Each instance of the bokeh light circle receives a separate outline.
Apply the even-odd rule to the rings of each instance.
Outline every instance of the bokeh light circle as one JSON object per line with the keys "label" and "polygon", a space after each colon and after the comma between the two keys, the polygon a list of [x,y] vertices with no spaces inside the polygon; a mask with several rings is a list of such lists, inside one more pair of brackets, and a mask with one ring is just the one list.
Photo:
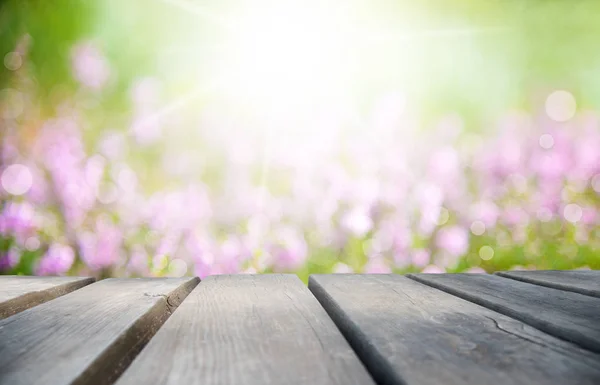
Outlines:
{"label": "bokeh light circle", "polygon": [[486,229],[486,228],[485,224],[481,221],[475,221],[471,224],[470,229],[471,231],[474,235],[479,236],[484,234]]}
{"label": "bokeh light circle", "polygon": [[540,136],[539,141],[540,147],[541,147],[545,149],[551,149],[554,145],[554,138],[549,134],[544,134]]}
{"label": "bokeh light circle", "polygon": [[33,177],[28,167],[20,164],[12,164],[3,171],[0,181],[5,191],[12,195],[22,195],[28,192],[32,186],[33,182]]}
{"label": "bokeh light circle", "polygon": [[487,245],[480,247],[479,254],[480,258],[487,261],[492,259],[494,255],[494,249],[491,247]]}
{"label": "bokeh light circle", "polygon": [[13,71],[18,70],[22,65],[22,59],[21,55],[17,52],[8,52],[4,57],[4,64],[7,69]]}
{"label": "bokeh light circle", "polygon": [[172,260],[171,260],[168,267],[169,271],[169,276],[176,277],[181,277],[185,275],[187,273],[188,267],[187,263],[184,260],[180,259],[174,259]]}
{"label": "bokeh light circle", "polygon": [[26,239],[25,244],[25,248],[30,251],[34,251],[39,249],[40,245],[40,241],[37,237],[33,236]]}
{"label": "bokeh light circle", "polygon": [[575,98],[569,91],[559,90],[551,93],[546,99],[545,108],[547,115],[553,120],[559,122],[565,122],[571,119],[576,113],[577,106]]}
{"label": "bokeh light circle", "polygon": [[582,218],[583,212],[582,208],[579,205],[575,204],[570,204],[566,205],[563,211],[563,215],[566,220],[572,223],[577,223]]}

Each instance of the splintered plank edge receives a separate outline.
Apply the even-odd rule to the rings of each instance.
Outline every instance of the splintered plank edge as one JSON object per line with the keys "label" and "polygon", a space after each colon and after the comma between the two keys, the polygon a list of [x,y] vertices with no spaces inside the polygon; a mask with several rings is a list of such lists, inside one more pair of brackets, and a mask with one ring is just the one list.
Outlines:
{"label": "splintered plank edge", "polygon": [[21,276],[0,276],[0,320],[8,317],[32,307],[36,306],[81,288],[94,282],[94,278],[82,277],[43,277]]}
{"label": "splintered plank edge", "polygon": [[198,282],[199,278],[152,278],[148,279],[105,279],[0,321],[0,383],[18,385],[35,383],[40,385],[93,384],[111,384],[118,377],[147,342]]}

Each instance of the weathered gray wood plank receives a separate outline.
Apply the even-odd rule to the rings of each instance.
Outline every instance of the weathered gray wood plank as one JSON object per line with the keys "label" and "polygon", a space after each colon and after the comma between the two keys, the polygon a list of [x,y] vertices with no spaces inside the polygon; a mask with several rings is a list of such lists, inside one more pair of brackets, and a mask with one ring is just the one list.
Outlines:
{"label": "weathered gray wood plank", "polygon": [[592,351],[600,353],[600,299],[571,292],[540,286],[492,275],[478,274],[411,274],[410,277],[418,281],[445,291],[522,321],[545,332],[572,342]]}
{"label": "weathered gray wood plank", "polygon": [[66,294],[94,282],[94,278],[80,277],[45,277],[23,276],[0,276],[0,320],[27,309]]}
{"label": "weathered gray wood plank", "polygon": [[581,270],[577,271],[556,271],[548,270],[546,271],[518,271],[500,272],[494,273],[500,276],[535,284],[578,293],[600,298],[600,271],[596,271],[592,270],[586,271]]}
{"label": "weathered gray wood plank", "polygon": [[357,352],[378,383],[411,385],[422,384],[466,385],[499,384],[597,384],[600,377],[600,356],[548,335],[506,316],[398,275],[312,275],[309,281],[309,286]]}
{"label": "weathered gray wood plank", "polygon": [[202,281],[159,331],[119,380],[118,385],[142,384],[197,385],[233,384],[332,385],[374,384],[372,380],[359,360],[319,303],[296,275],[263,275],[211,276]]}
{"label": "weathered gray wood plank", "polygon": [[176,307],[198,282],[197,278],[153,278],[149,279],[111,279],[103,280],[0,321],[0,384],[22,385],[29,384],[49,385],[78,384],[109,384],[113,382]]}

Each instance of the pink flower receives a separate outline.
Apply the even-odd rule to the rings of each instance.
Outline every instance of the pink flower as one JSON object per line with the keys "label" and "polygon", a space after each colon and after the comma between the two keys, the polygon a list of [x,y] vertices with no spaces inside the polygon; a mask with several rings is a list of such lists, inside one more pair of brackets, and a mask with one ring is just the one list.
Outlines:
{"label": "pink flower", "polygon": [[431,157],[429,164],[429,176],[433,179],[439,181],[443,181],[443,183],[451,183],[457,179],[461,171],[460,166],[460,161],[458,153],[453,147],[445,147],[435,152]]}
{"label": "pink flower", "polygon": [[147,275],[149,271],[149,258],[148,254],[145,249],[142,245],[133,245],[131,252],[131,256],[127,267],[129,271],[143,275]]}
{"label": "pink flower", "polygon": [[98,48],[90,42],[81,43],[73,47],[72,54],[72,66],[75,78],[84,86],[95,90],[101,90],[109,79],[110,73],[110,69],[107,60]]}
{"label": "pink flower", "polygon": [[411,264],[411,258],[408,252],[395,252],[393,256],[393,259],[395,267],[400,268],[404,268]]}
{"label": "pink flower", "polygon": [[7,236],[12,236],[16,239],[18,243],[22,245],[26,238],[34,234],[37,228],[34,216],[35,212],[33,206],[26,202],[8,202],[0,214],[0,235]]}
{"label": "pink flower", "polygon": [[291,229],[285,229],[278,234],[278,239],[270,248],[270,253],[273,258],[274,270],[279,272],[288,271],[292,271],[299,268],[305,264],[308,256],[308,248],[305,240],[302,235]]}
{"label": "pink flower", "polygon": [[80,238],[80,244],[83,262],[93,270],[98,270],[112,266],[116,264],[120,256],[122,241],[122,233],[117,227],[105,221],[98,221],[95,233],[91,233],[83,234]]}
{"label": "pink flower", "polygon": [[422,273],[433,274],[440,274],[445,273],[445,269],[442,268],[435,265],[429,265],[423,269],[422,272]]}
{"label": "pink flower", "polygon": [[529,220],[529,216],[522,208],[515,206],[510,206],[505,208],[504,212],[502,214],[502,218],[505,223],[510,226],[515,226],[527,224]]}
{"label": "pink flower", "polygon": [[392,269],[386,264],[384,260],[380,258],[372,258],[365,266],[363,271],[367,274],[387,274],[392,273]]}
{"label": "pink flower", "polygon": [[9,270],[18,264],[21,256],[19,251],[15,248],[10,248],[7,253],[0,253],[0,271]]}
{"label": "pink flower", "polygon": [[463,255],[469,250],[469,233],[467,229],[459,226],[453,226],[440,229],[436,238],[436,243],[437,247],[443,250],[451,256],[456,257]]}
{"label": "pink flower", "polygon": [[499,216],[499,209],[493,202],[489,201],[479,201],[472,206],[470,212],[470,216],[472,221],[480,221],[484,224],[486,228],[493,228],[496,224],[497,220]]}
{"label": "pink flower", "polygon": [[582,213],[581,222],[586,225],[594,225],[600,223],[599,221],[600,217],[596,208],[592,206],[587,206],[582,208]]}
{"label": "pink flower", "polygon": [[361,208],[356,208],[344,215],[342,222],[342,226],[348,231],[358,237],[363,237],[371,230],[373,226],[373,222],[369,214],[368,210]]}
{"label": "pink flower", "polygon": [[576,171],[583,179],[588,179],[596,173],[600,172],[600,135],[597,128],[594,127],[586,131],[586,132],[575,144],[574,158],[575,158]]}
{"label": "pink flower", "polygon": [[413,251],[412,258],[412,264],[417,267],[422,268],[423,268],[429,264],[430,260],[430,253],[428,250],[424,249],[418,249]]}
{"label": "pink flower", "polygon": [[114,131],[110,131],[103,135],[99,142],[98,147],[99,151],[107,158],[113,160],[117,160],[122,158],[126,154],[127,148],[126,138],[122,133]]}
{"label": "pink flower", "polygon": [[43,256],[38,265],[36,270],[36,274],[41,275],[61,275],[66,273],[70,268],[74,262],[75,256],[73,249],[68,246],[56,243],[51,245],[47,253]]}
{"label": "pink flower", "polygon": [[142,113],[139,113],[135,116],[131,125],[130,130],[134,136],[138,144],[143,145],[149,145],[157,142],[162,137],[163,131],[160,117],[150,112],[146,112]]}
{"label": "pink flower", "polygon": [[354,270],[349,266],[343,263],[339,262],[335,264],[333,268],[333,273],[336,274],[345,274],[354,273]]}

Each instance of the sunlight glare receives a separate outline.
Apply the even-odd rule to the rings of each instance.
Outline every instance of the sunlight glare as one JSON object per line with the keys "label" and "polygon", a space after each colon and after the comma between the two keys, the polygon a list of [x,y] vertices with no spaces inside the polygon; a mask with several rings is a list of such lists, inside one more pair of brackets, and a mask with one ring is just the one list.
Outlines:
{"label": "sunlight glare", "polygon": [[235,23],[236,27],[231,29],[224,53],[224,57],[220,62],[221,78],[227,78],[227,92],[234,96],[242,96],[255,103],[272,105],[278,101],[283,101],[287,104],[302,103],[315,98],[334,98],[342,95],[356,61],[350,44],[353,40],[350,17],[338,10],[330,9],[323,5],[309,8],[306,4],[285,2],[268,8],[256,7],[254,11],[247,12]]}

